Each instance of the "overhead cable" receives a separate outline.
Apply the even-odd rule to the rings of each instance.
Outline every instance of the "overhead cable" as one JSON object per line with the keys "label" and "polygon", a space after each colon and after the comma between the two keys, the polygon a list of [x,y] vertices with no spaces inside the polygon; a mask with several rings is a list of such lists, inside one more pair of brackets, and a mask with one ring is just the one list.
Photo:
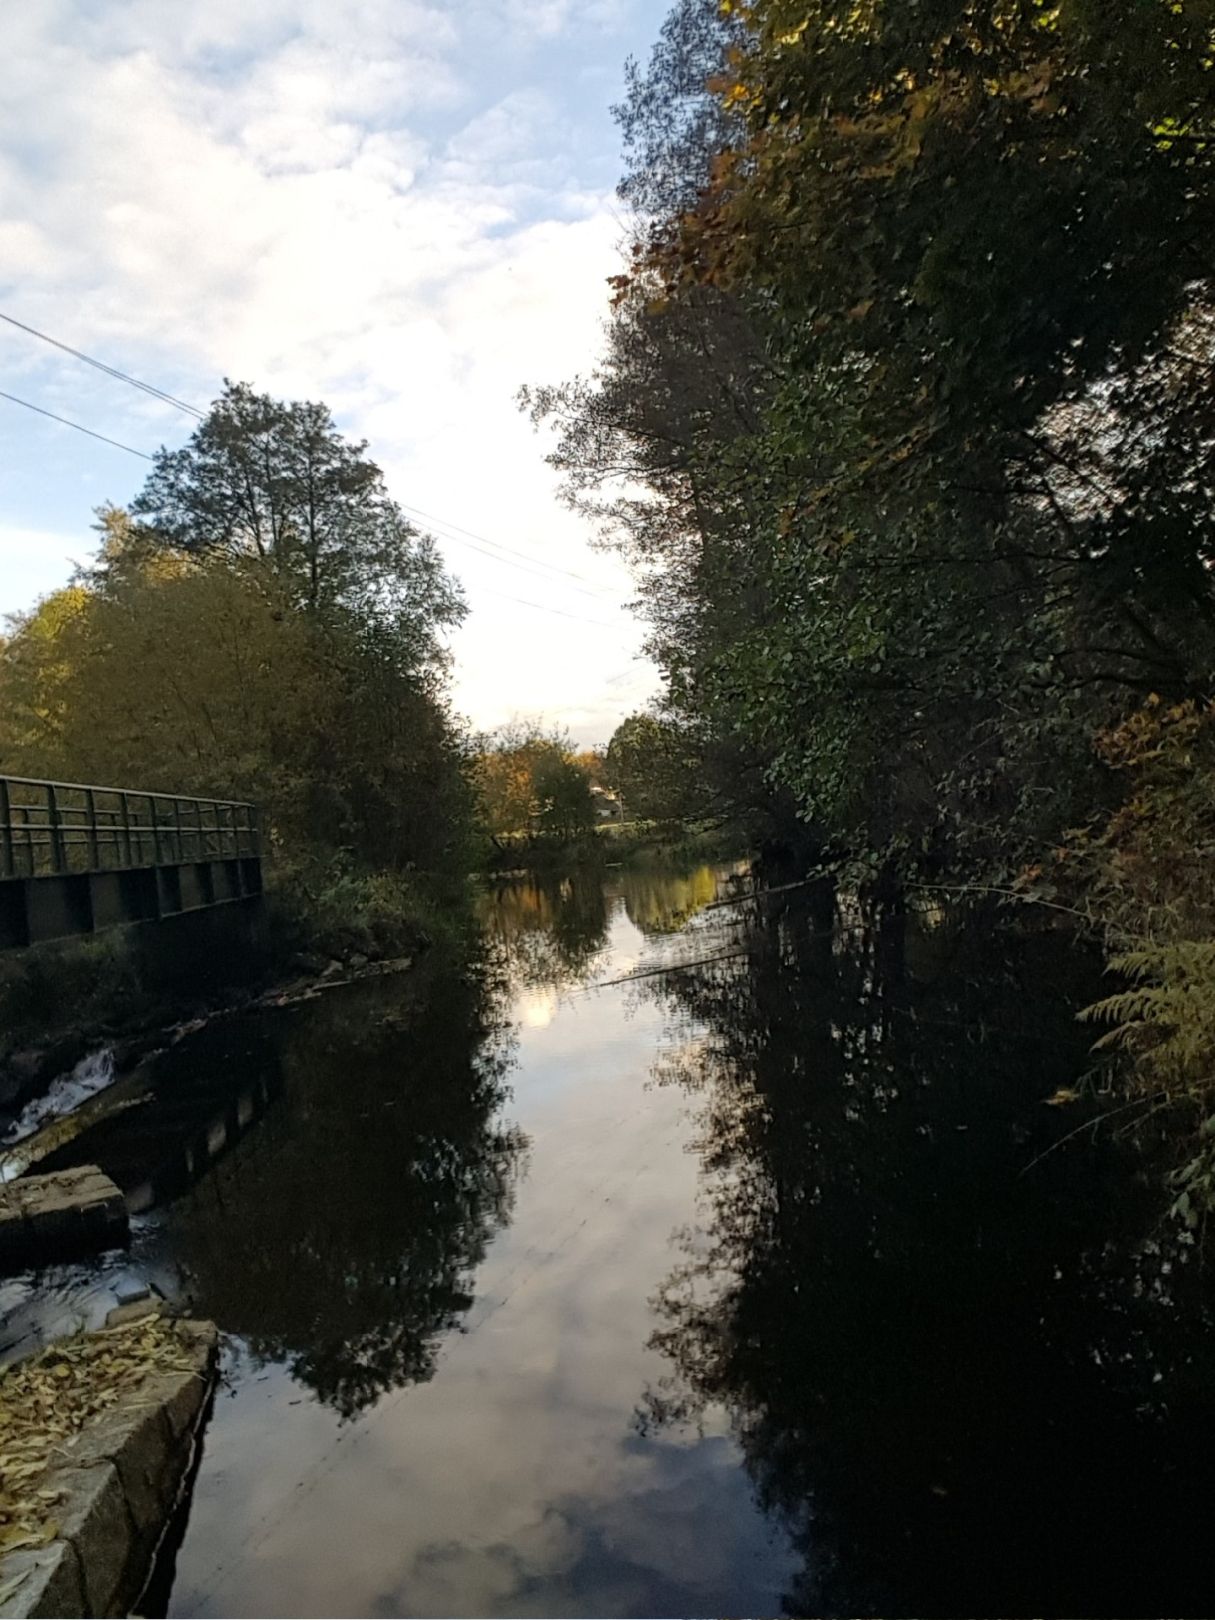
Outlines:
{"label": "overhead cable", "polygon": [[[439,538],[467,546],[503,566],[520,568],[550,584],[559,583],[556,575],[573,582],[569,587],[603,601],[610,599],[607,592],[584,575],[431,514],[400,501],[401,508],[439,529]],[[202,421],[207,413],[183,400],[93,357],[1,311],[0,320],[34,336],[98,370]],[[0,396],[112,446],[152,462],[155,457],[1,390]],[[496,591],[490,593],[529,607],[606,628],[616,628],[599,620]]]}
{"label": "overhead cable", "polygon": [[428,522],[440,523],[462,535],[546,568],[591,586],[595,583],[586,576],[547,561],[532,554],[521,551],[444,519],[438,518],[406,503],[400,502],[403,508]]}
{"label": "overhead cable", "polygon": [[142,459],[153,461],[153,457],[135,448],[108,437],[80,424],[58,415],[28,401],[0,389],[0,397],[22,406],[63,425],[67,426],[107,444],[125,451]]}
{"label": "overhead cable", "polygon": [[541,611],[550,613],[590,625],[611,630],[619,630],[619,626],[606,621],[521,598],[482,585],[478,589],[512,602]]}
{"label": "overhead cable", "polygon": [[146,383],[55,338],[1,311],[0,320],[32,335],[115,379],[126,383],[161,401],[187,413],[200,420],[205,417],[205,413],[196,407],[175,397],[153,385]]}
{"label": "overhead cable", "polygon": [[426,517],[428,528],[442,540],[467,547],[499,565],[525,571],[539,578],[546,584],[561,586],[600,601],[611,600],[609,593],[602,589],[576,584],[571,580],[559,579],[541,571],[541,567],[514,561],[511,557],[500,556],[475,540],[467,538],[461,533],[454,532],[454,526],[441,519]]}

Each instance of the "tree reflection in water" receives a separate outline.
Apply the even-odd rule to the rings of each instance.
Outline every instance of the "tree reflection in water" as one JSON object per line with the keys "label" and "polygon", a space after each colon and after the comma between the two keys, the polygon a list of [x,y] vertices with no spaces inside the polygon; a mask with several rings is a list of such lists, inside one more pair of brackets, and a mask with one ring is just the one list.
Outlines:
{"label": "tree reflection in water", "polygon": [[691,918],[717,898],[719,877],[717,868],[703,863],[682,871],[639,864],[622,872],[618,881],[626,911],[633,924],[645,935],[671,935],[682,929]]}
{"label": "tree reflection in water", "polygon": [[484,911],[487,937],[516,988],[559,990],[580,982],[605,944],[609,925],[609,911],[601,873],[595,866],[565,875],[530,874],[496,883]]}
{"label": "tree reflection in water", "polygon": [[656,858],[655,864],[633,864],[605,873],[593,865],[562,875],[530,874],[496,883],[485,908],[486,932],[516,988],[558,991],[581,984],[593,971],[596,958],[605,950],[613,917],[621,906],[631,923],[646,937],[676,935],[695,914],[718,897],[719,869],[704,863]]}
{"label": "tree reflection in water", "polygon": [[1033,1163],[1085,1115],[1043,1107],[1042,1100],[1086,1071],[1088,1039],[1073,1017],[1087,997],[1090,966],[1060,935],[1024,936],[985,922],[828,933],[810,907],[777,903],[774,914],[738,925],[747,956],[648,984],[687,1032],[681,1055],[664,1060],[658,1076],[703,1098],[699,1147],[705,1167],[704,1230],[684,1235],[685,1257],[655,1301],[662,1325],[653,1338],[672,1370],[642,1405],[641,1428],[693,1422],[714,1402],[728,1409],[763,1506],[785,1522],[805,1562],[787,1602],[791,1614],[1177,1614],[1209,1612],[1209,1504],[1215,1497],[1215,1379],[1199,1373],[1203,1318],[1197,1298],[1171,1314],[1180,1250],[1171,1277],[1141,1241],[1158,1206],[1145,1179],[1135,1180],[1131,1143],[1089,1131]]}
{"label": "tree reflection in water", "polygon": [[400,978],[366,984],[310,1002],[276,1025],[284,1077],[284,1100],[213,1172],[169,1211],[165,1245],[179,1263],[194,1308],[246,1340],[254,1357],[288,1363],[294,1376],[345,1417],[357,1415],[389,1390],[432,1376],[439,1336],[456,1325],[472,1301],[472,1275],[491,1237],[508,1219],[525,1138],[499,1120],[511,1050],[495,979],[481,966],[457,973],[436,963]]}

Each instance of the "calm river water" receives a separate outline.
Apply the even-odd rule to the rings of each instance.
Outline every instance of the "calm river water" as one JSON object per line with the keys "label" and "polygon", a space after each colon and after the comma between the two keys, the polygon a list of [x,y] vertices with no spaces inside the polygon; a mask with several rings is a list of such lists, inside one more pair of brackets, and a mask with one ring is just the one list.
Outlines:
{"label": "calm river water", "polygon": [[1214,1613],[1215,1374],[1194,1253],[1159,1225],[1159,1199],[1109,1122],[1075,1132],[1112,1100],[1048,1107],[1043,1100],[1085,1074],[1089,1039],[1072,1014],[1092,988],[1092,967],[1056,935],[1026,939],[926,919],[877,942],[847,922],[830,939],[792,891],[756,904],[716,905],[748,882],[742,870],[704,867],[512,882],[485,901],[485,947],[461,968],[444,961],[211,1026],[94,1101],[91,1126],[47,1162],[100,1162],[123,1186],[137,1218],[131,1254],[7,1283],[0,1294],[10,1344],[60,1317],[103,1315],[123,1279],[142,1278],[221,1326],[228,1348],[188,1519],[157,1596],[172,1615],[1194,1615]]}

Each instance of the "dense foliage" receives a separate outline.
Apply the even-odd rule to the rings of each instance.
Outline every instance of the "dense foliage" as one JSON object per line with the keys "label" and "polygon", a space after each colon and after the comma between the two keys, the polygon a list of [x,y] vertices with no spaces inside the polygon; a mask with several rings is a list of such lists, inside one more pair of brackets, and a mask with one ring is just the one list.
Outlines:
{"label": "dense foliage", "polygon": [[494,845],[526,840],[565,845],[590,833],[598,820],[593,790],[593,774],[598,756],[577,754],[568,735],[559,729],[546,729],[542,724],[517,721],[503,727],[494,735],[483,739],[472,766],[481,822]]}
{"label": "dense foliage", "polygon": [[[1042,888],[1077,827],[1092,823],[1081,904],[1127,951],[1153,928],[1148,890],[1101,910],[1122,838],[1163,836],[1168,817],[1118,820],[1128,784],[1107,743],[1146,706],[1203,705],[1214,667],[1215,203],[1215,9],[1210,0],[1154,0],[1113,8],[1082,0],[753,0],[679,0],[647,71],[634,68],[621,118],[632,168],[621,189],[634,215],[634,259],[618,281],[603,360],[592,377],[526,392],[532,415],[553,425],[569,495],[635,565],[670,719],[695,739],[719,792],[764,809],[804,860],[829,859],[881,877]],[[1154,866],[1201,859],[1174,841],[1139,851]],[[1208,799],[1211,780],[1199,751],[1179,767]],[[1215,938],[1215,912],[1205,908],[1186,925],[1197,941]],[[1202,1042],[1200,1091],[1212,1095],[1215,1051]],[[1162,968],[1138,957],[1133,969],[1159,985]],[[1161,783],[1150,771],[1137,779],[1150,802]]]}
{"label": "dense foliage", "polygon": [[703,782],[701,763],[694,742],[685,735],[681,727],[666,716],[645,712],[629,715],[614,731],[605,754],[604,773],[619,800],[626,818],[674,822],[705,815],[711,807],[711,797]]}
{"label": "dense foliage", "polygon": [[275,881],[290,881],[319,913],[335,883],[350,911],[375,901],[370,873],[442,872],[465,860],[471,813],[462,742],[447,705],[442,635],[462,617],[462,601],[431,540],[414,531],[388,497],[378,468],[336,432],[323,405],[278,403],[231,384],[183,450],[162,452],[129,512],[110,507],[99,515],[103,542],[95,565],[9,625],[0,656],[0,771],[255,801],[262,808]]}

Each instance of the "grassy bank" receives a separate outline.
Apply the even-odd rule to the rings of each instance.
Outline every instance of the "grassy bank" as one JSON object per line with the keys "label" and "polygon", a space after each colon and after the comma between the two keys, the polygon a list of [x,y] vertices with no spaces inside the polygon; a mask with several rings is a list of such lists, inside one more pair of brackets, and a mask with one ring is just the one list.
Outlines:
{"label": "grassy bank", "polygon": [[491,876],[519,870],[547,872],[571,866],[608,866],[643,861],[649,857],[710,860],[734,858],[747,851],[747,838],[737,827],[717,823],[636,820],[623,823],[606,823],[570,839],[538,834],[521,834],[496,840],[488,848],[482,862],[482,871]]}

